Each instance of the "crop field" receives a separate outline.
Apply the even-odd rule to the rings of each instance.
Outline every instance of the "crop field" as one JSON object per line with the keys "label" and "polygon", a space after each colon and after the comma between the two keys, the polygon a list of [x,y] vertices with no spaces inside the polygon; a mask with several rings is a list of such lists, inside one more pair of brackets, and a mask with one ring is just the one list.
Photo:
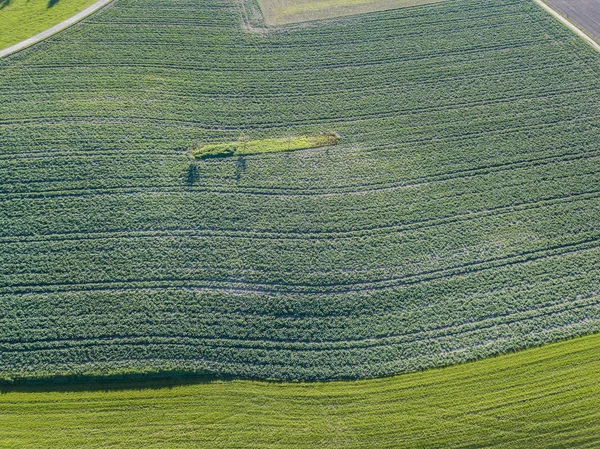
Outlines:
{"label": "crop field", "polygon": [[600,334],[462,365],[382,379],[304,384],[232,381],[189,384],[186,380],[169,383],[111,384],[31,387],[7,390],[0,394],[0,447],[28,449],[81,448],[253,448],[303,449],[314,448],[469,448],[538,449],[561,448],[597,448],[600,444],[600,386],[598,382]]}
{"label": "crop field", "polygon": [[55,25],[83,10],[94,2],[94,0],[0,0],[0,50],[22,41]]}
{"label": "crop field", "polygon": [[590,36],[600,43],[600,1],[596,0],[580,0],[576,1],[562,0],[544,0],[550,5],[566,17],[576,24]]}
{"label": "crop field", "polygon": [[[382,376],[460,362],[600,330],[600,56],[530,0],[455,0],[299,26],[257,30],[257,9],[228,0],[119,0],[63,33],[0,61],[0,377],[6,380],[23,377],[160,371],[257,378],[320,380]],[[256,140],[315,135],[331,129],[340,134],[338,146],[196,161],[197,171],[190,178],[188,148],[195,142],[234,142],[242,131]]]}
{"label": "crop field", "polygon": [[396,8],[428,4],[446,0],[257,0],[267,25],[277,25],[338,17],[392,9]]}

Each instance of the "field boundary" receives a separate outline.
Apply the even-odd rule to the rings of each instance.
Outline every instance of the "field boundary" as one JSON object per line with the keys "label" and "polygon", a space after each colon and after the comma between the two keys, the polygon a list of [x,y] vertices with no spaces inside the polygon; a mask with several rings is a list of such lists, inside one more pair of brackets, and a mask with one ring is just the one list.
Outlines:
{"label": "field boundary", "polygon": [[567,18],[548,4],[543,0],[532,0],[537,4],[570,29],[582,38],[589,44],[597,51],[600,52],[600,44],[597,42],[574,23]]}
{"label": "field boundary", "polygon": [[56,34],[79,22],[90,15],[113,1],[114,0],[98,0],[98,1],[82,11],[54,26],[27,39],[0,51],[0,59],[6,57],[31,46]]}

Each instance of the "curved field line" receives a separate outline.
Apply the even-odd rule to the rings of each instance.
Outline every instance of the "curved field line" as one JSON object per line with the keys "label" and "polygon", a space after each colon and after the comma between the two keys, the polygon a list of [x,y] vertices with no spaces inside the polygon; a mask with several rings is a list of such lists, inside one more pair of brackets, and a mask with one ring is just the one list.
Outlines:
{"label": "curved field line", "polygon": [[[399,116],[415,116],[432,113],[459,111],[535,101],[567,97],[579,94],[595,94],[587,85],[573,89],[539,91],[533,94],[508,97],[504,96],[495,98],[481,98],[475,101],[462,102],[448,101],[444,104],[423,107],[411,109],[400,109],[388,110],[385,114],[380,111],[368,112],[352,115],[322,115],[313,119],[305,119],[289,120],[285,122],[278,121],[269,121],[257,122],[255,129],[277,129],[303,125],[308,126],[330,124],[338,124],[347,125],[369,121],[395,118]],[[178,118],[132,115],[115,120],[105,120],[113,117],[104,116],[81,116],[76,120],[67,115],[50,117],[40,116],[32,116],[22,119],[10,118],[0,121],[0,126],[28,125],[32,123],[53,124],[72,123],[122,123],[130,121],[190,126],[199,126],[206,130],[212,130],[217,129],[229,131],[238,131],[239,126],[224,126],[216,122]]]}
{"label": "curved field line", "polygon": [[[337,186],[328,191],[320,187],[291,189],[259,186],[239,187],[234,187],[223,185],[212,186],[206,185],[193,190],[197,193],[207,193],[219,195],[230,195],[239,194],[257,196],[266,196],[283,198],[288,197],[323,197],[370,194],[380,192],[423,187],[432,184],[438,184],[496,174],[515,169],[529,169],[562,162],[570,162],[582,160],[594,160],[600,157],[597,152],[591,152],[546,156],[528,160],[519,160],[509,163],[481,166],[448,172],[449,177],[444,174],[435,174],[406,179],[399,183],[387,181],[358,185]],[[69,188],[8,192],[2,191],[4,185],[0,183],[0,199],[7,201],[13,201],[19,199],[34,199],[81,197],[142,193],[160,188],[160,193],[165,194],[175,193],[184,191],[183,187],[179,184],[173,182],[151,186],[139,185],[96,187],[86,186]],[[10,185],[28,185],[39,182],[35,181],[31,183],[23,182]],[[595,170],[591,174],[599,173]]]}
{"label": "curved field line", "polygon": [[[221,321],[234,320],[240,318],[283,320],[298,322],[314,320],[321,322],[334,318],[341,318],[356,321],[374,318],[381,320],[401,316],[407,313],[417,312],[421,305],[415,303],[406,308],[399,304],[388,311],[363,314],[346,311],[341,313],[330,311],[314,314],[309,311],[297,312],[260,312],[253,309],[230,312],[224,312],[218,309],[199,306],[190,308],[189,313],[204,313],[209,314],[210,318]],[[551,299],[537,305],[532,309],[516,309],[512,312],[508,311],[485,315],[481,315],[479,319],[473,320],[463,317],[462,321],[456,321],[452,324],[443,324],[439,323],[427,329],[417,328],[407,329],[402,333],[389,334],[385,333],[362,338],[357,336],[341,339],[320,340],[316,342],[311,340],[294,338],[293,342],[315,343],[347,341],[360,341],[374,337],[384,338],[398,336],[408,336],[447,329],[468,324],[477,321],[496,320],[513,316],[527,312],[544,310],[567,303],[571,305],[578,304],[593,298],[598,298],[594,301],[600,303],[600,295],[593,293],[573,299],[565,298],[559,301]],[[38,338],[25,342],[17,339],[5,338],[0,340],[0,346],[4,344],[18,344],[35,342],[54,341],[54,338]],[[476,296],[482,297],[490,294],[518,292],[523,286],[519,286],[508,289],[496,289],[481,291]],[[23,322],[23,318],[16,319],[9,314],[5,314],[0,320],[0,326],[8,323]],[[97,311],[77,312],[78,319],[83,317],[94,319],[99,315]],[[180,319],[182,312],[169,312],[165,315],[170,323]],[[536,282],[536,287],[547,287],[558,284],[552,280],[544,279]],[[62,312],[58,314],[51,314],[46,317],[54,322],[65,318]],[[568,283],[580,281],[585,276],[569,276]],[[256,341],[260,339],[247,337],[243,339],[249,341]],[[72,337],[77,340],[91,339],[84,337]],[[185,339],[185,335],[172,335]],[[29,322],[30,327],[34,328],[35,324]],[[97,335],[93,339],[102,338]],[[218,338],[229,339],[222,336]],[[135,335],[139,338],[143,335]]]}
{"label": "curved field line", "polygon": [[78,292],[123,290],[155,290],[186,289],[212,291],[227,291],[232,293],[283,294],[289,293],[304,294],[323,294],[362,293],[394,289],[416,284],[451,278],[462,275],[472,274],[549,259],[568,254],[574,254],[586,251],[594,251],[600,248],[600,233],[582,240],[515,254],[510,254],[490,259],[409,274],[404,276],[395,276],[378,279],[326,284],[255,282],[238,280],[234,282],[206,279],[174,277],[137,280],[118,279],[112,280],[103,280],[84,283],[73,283],[69,282],[13,284],[0,288],[0,295],[10,295],[45,294],[63,292]]}
{"label": "curved field line", "polygon": [[99,0],[89,7],[60,23],[36,35],[0,51],[0,58],[4,58],[50,37],[79,22],[85,18],[113,1],[114,0]]}
{"label": "curved field line", "polygon": [[[490,135],[496,135],[500,132],[507,136],[527,131],[545,129],[549,131],[553,128],[571,125],[596,123],[598,117],[594,115],[588,115],[564,120],[560,122],[555,121],[551,122],[525,126],[515,126],[505,129],[484,131],[462,135],[454,135],[437,137],[435,142],[444,143],[452,143],[471,142],[477,138],[484,138]],[[6,147],[0,155],[0,161],[7,160],[12,161],[17,158],[29,159],[36,158],[40,159],[47,158],[54,159],[58,157],[89,157],[89,150],[80,151],[67,149],[48,151],[34,151],[8,152]],[[377,152],[382,150],[386,151],[407,148],[413,145],[432,141],[432,138],[415,138],[392,143],[362,146],[359,151]],[[115,153],[120,153],[120,150],[110,149],[94,149],[94,155],[98,156],[113,157]],[[148,149],[141,150],[128,150],[128,154],[137,155],[148,155]],[[168,150],[179,151],[179,153],[174,153],[171,157],[180,157],[183,152],[180,148],[170,146]],[[7,126],[26,126],[30,123],[14,123]],[[87,123],[85,120],[68,122],[78,124]],[[161,157],[165,156],[164,152],[157,152]],[[353,153],[357,152],[357,148],[352,148]],[[566,145],[559,148],[567,148]],[[39,124],[43,124],[40,120]]]}
{"label": "curved field line", "polygon": [[118,341],[125,345],[145,345],[150,338],[156,345],[197,346],[199,342],[213,346],[240,349],[254,349],[265,347],[275,350],[319,351],[352,350],[358,348],[374,348],[391,346],[425,340],[434,340],[455,335],[466,335],[495,328],[499,325],[508,325],[529,321],[575,309],[581,309],[600,306],[600,301],[596,294],[580,299],[551,304],[538,308],[490,317],[427,329],[389,335],[364,337],[352,339],[313,341],[230,337],[215,337],[208,335],[153,334],[143,335],[106,335],[90,338],[53,338],[24,341],[6,341],[0,342],[3,351],[17,353],[56,350],[67,350],[71,348],[111,345]]}
{"label": "curved field line", "polygon": [[[224,65],[207,68],[199,65],[167,63],[163,61],[149,62],[141,62],[127,61],[126,63],[116,60],[110,63],[98,62],[87,62],[83,65],[78,65],[75,60],[72,64],[69,60],[69,67],[101,67],[114,69],[118,67],[160,69],[167,68],[202,71],[202,72],[215,71],[229,72],[234,71],[241,73],[245,72],[256,73],[283,73],[292,72],[296,74],[304,72],[313,72],[315,69],[298,67],[282,68],[262,68],[252,66],[247,68],[230,65]],[[318,70],[347,69],[348,68],[355,69],[400,62],[430,61],[437,58],[435,56],[428,55],[421,57],[391,57],[384,59],[366,61],[359,64],[339,64],[331,63],[319,65]],[[503,46],[496,44],[485,47],[468,47],[455,51],[439,54],[437,59],[463,55],[476,55],[486,51],[503,51],[530,47],[535,45],[536,41],[526,43],[514,42],[508,42]],[[60,64],[47,63],[43,64],[33,64],[29,66],[31,69],[40,68],[52,69],[65,67],[64,62]]]}
{"label": "curved field line", "polygon": [[134,231],[122,230],[108,230],[84,233],[80,232],[47,234],[41,236],[35,235],[22,235],[0,236],[0,245],[8,245],[50,242],[67,242],[79,240],[103,240],[157,238],[177,236],[185,236],[206,237],[210,236],[261,239],[286,240],[306,240],[331,239],[333,235],[338,240],[362,237],[366,235],[377,235],[410,231],[416,229],[423,229],[485,217],[498,216],[528,210],[533,210],[558,204],[592,200],[600,197],[600,190],[591,190],[575,194],[549,197],[536,200],[489,209],[484,209],[436,218],[413,221],[398,225],[390,225],[343,230],[327,231],[307,233],[289,232],[281,232],[266,230],[193,228],[161,229],[151,229]]}
{"label": "curved field line", "polygon": [[[384,87],[376,82],[368,87],[361,86],[345,89],[341,86],[328,90],[328,95],[334,97],[342,93],[363,93],[380,92],[382,88],[392,91],[400,91],[405,90],[408,84],[418,87],[434,85],[440,81],[436,77],[425,78],[416,76],[409,82],[404,82],[397,84],[389,83]],[[293,90],[287,91],[280,89],[276,92],[256,90],[255,92],[233,92],[215,89],[205,91],[206,95],[223,97],[229,99],[245,99],[286,98],[297,93]],[[530,72],[532,68],[547,69],[567,68],[572,65],[571,61],[554,63],[554,62],[543,61],[533,65],[523,66],[508,70],[500,70],[487,74],[488,77],[503,76]],[[161,92],[172,95],[172,99],[179,100],[187,98],[196,100],[198,93],[193,91],[183,92],[162,88]],[[464,73],[444,78],[447,82],[468,80],[481,78],[481,73]],[[48,90],[38,86],[32,86],[26,89],[19,90],[18,96],[46,94]],[[127,86],[117,86],[110,91],[128,94],[137,94],[140,90]],[[322,98],[324,93],[311,91],[302,96],[305,98]],[[8,97],[13,94],[0,92],[0,99],[4,96]],[[79,90],[65,90],[65,94],[73,92],[78,94]],[[175,69],[166,68],[165,70],[180,71]]]}

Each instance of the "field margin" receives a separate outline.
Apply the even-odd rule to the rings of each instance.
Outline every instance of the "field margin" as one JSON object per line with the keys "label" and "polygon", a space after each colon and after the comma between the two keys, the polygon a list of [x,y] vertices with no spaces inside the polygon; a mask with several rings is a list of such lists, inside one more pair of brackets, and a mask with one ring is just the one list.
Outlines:
{"label": "field margin", "polygon": [[128,384],[119,382],[81,385],[44,385],[18,386],[0,391],[0,447],[111,447],[148,448],[181,447],[183,441],[192,441],[195,447],[308,449],[325,447],[408,448],[420,447],[545,449],[551,447],[596,447],[599,440],[598,407],[600,392],[596,377],[600,362],[596,356],[600,345],[600,335],[596,334],[462,365],[391,377],[347,382],[291,383],[256,381],[213,381],[185,379]]}
{"label": "field margin", "polygon": [[112,2],[114,0],[98,0],[98,1],[82,11],[58,24],[27,39],[0,51],[0,59],[6,57],[31,46],[56,34],[79,22],[100,9]]}

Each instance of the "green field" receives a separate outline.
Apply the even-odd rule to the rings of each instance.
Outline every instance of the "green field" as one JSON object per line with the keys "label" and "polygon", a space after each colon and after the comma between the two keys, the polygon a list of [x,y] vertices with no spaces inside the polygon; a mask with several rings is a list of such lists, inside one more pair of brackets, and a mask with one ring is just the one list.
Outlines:
{"label": "green field", "polygon": [[20,42],[53,26],[74,15],[94,3],[95,0],[0,0],[0,50]]}
{"label": "green field", "polygon": [[25,449],[62,448],[295,448],[520,448],[527,449],[576,448],[597,448],[600,444],[600,357],[600,334],[472,363],[384,379],[310,384],[270,383],[235,381],[189,384],[139,384],[134,386],[102,385],[64,388],[56,387],[29,388],[0,394],[0,447]]}
{"label": "green field", "polygon": [[352,15],[398,8],[428,4],[446,0],[257,0],[264,17],[265,22],[269,25],[280,25],[298,22],[303,22]]}
{"label": "green field", "polygon": [[[247,29],[259,19],[231,0],[117,0],[114,4],[48,40],[0,62],[0,378],[38,376],[181,371],[248,378],[320,380],[382,376],[460,362],[600,330],[600,56],[530,0],[456,0],[262,32]],[[194,142],[233,142],[243,132],[255,140],[315,134],[328,129],[340,133],[338,146],[199,161],[191,183],[188,147]]]}

